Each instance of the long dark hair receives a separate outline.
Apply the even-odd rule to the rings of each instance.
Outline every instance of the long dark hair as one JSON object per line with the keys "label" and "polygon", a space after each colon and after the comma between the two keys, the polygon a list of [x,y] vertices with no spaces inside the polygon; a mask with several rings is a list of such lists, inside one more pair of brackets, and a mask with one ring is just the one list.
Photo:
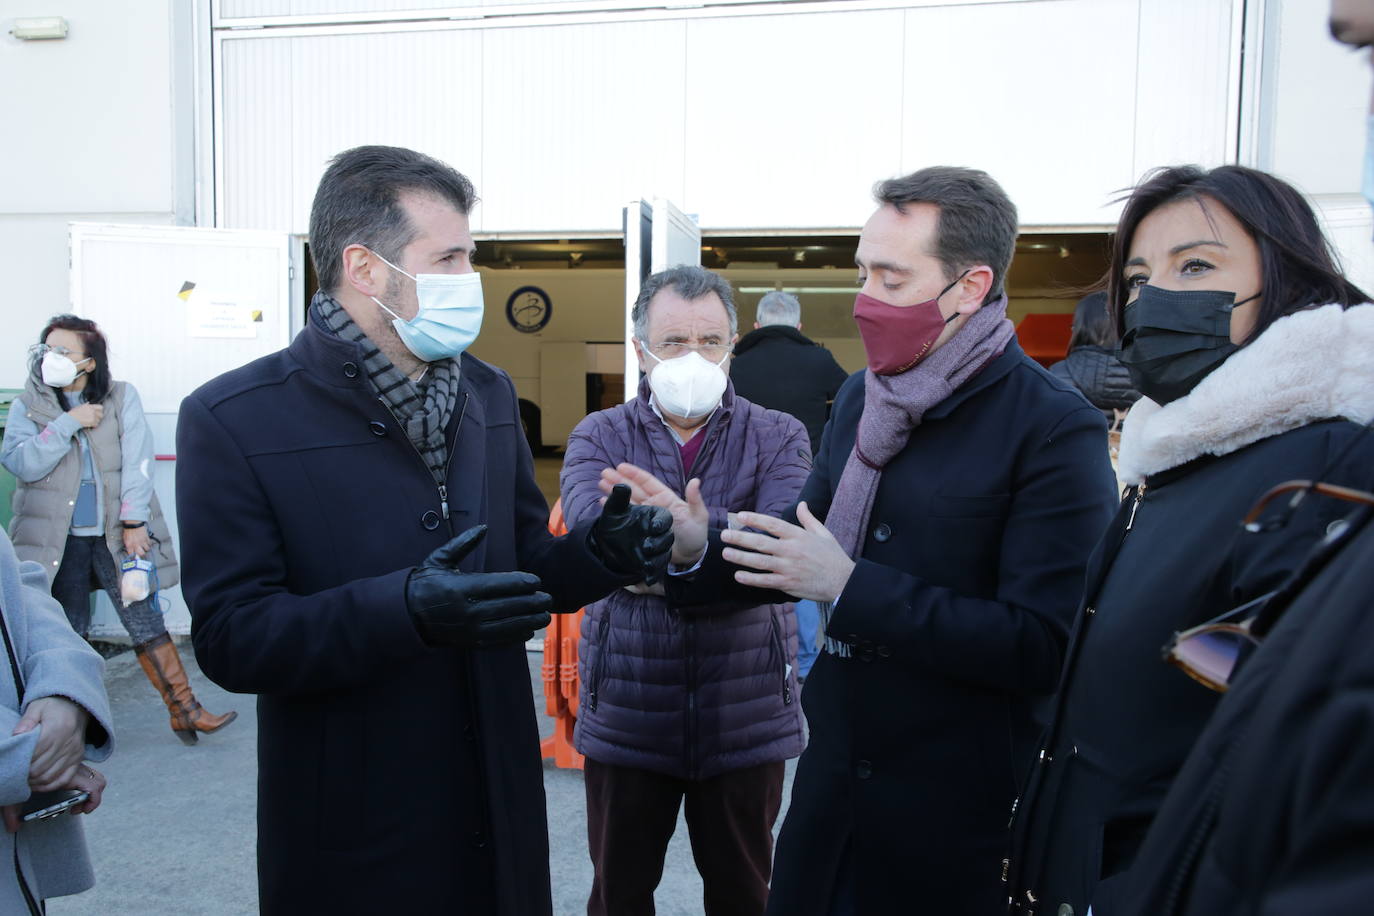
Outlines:
{"label": "long dark hair", "polygon": [[1261,265],[1261,297],[1254,327],[1242,346],[1253,341],[1277,319],[1314,305],[1338,304],[1344,307],[1372,301],[1368,295],[1344,278],[1310,205],[1297,189],[1270,174],[1241,166],[1229,165],[1207,170],[1191,165],[1153,169],[1128,196],[1113,240],[1108,282],[1108,297],[1118,334],[1122,325],[1122,313],[1129,295],[1123,272],[1137,226],[1147,215],[1163,205],[1186,199],[1196,199],[1205,211],[1211,199],[1227,209],[1247,231],[1258,247]]}
{"label": "long dark hair", "polygon": [[[112,377],[109,369],[107,341],[95,322],[70,314],[63,314],[52,317],[39,335],[39,344],[45,344],[52,330],[61,329],[76,333],[81,339],[87,355],[93,360],[94,366],[89,372],[84,394],[87,403],[99,403],[104,401],[111,391]],[[35,351],[30,370],[41,380],[40,364],[42,357],[41,351]],[[64,391],[57,389],[58,398],[65,410],[69,406]]]}
{"label": "long dark hair", "polygon": [[1105,292],[1100,291],[1092,293],[1080,300],[1075,309],[1072,324],[1072,334],[1069,346],[1070,351],[1082,346],[1113,347],[1116,341],[1112,318],[1108,308],[1108,298]]}

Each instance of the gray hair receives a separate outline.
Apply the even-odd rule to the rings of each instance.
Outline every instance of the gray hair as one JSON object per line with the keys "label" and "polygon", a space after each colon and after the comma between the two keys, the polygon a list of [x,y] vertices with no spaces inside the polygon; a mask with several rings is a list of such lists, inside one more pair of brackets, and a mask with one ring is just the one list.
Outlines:
{"label": "gray hair", "polygon": [[647,343],[648,325],[648,305],[655,295],[665,289],[671,289],[688,301],[693,301],[714,293],[720,298],[728,317],[731,337],[737,333],[738,327],[737,311],[733,296],[733,289],[727,281],[715,273],[698,266],[680,265],[652,275],[642,285],[632,310],[632,318],[635,336]]}
{"label": "gray hair", "polygon": [[873,189],[877,203],[890,205],[904,214],[907,203],[931,203],[939,210],[932,255],[940,262],[945,279],[951,282],[965,269],[985,264],[993,270],[993,277],[984,305],[1002,296],[1006,275],[1012,260],[1018,228],[1017,210],[1000,185],[984,171],[960,167],[938,166],[923,169],[909,175],[880,182]]}
{"label": "gray hair", "polygon": [[402,252],[417,234],[398,198],[406,192],[432,195],[453,205],[461,213],[467,215],[478,200],[470,180],[443,162],[409,149],[384,146],[360,146],[340,153],[332,160],[321,179],[313,201],[310,220],[309,247],[321,289],[334,294],[342,279],[342,252],[351,244],[361,244],[394,263],[399,264]]}
{"label": "gray hair", "polygon": [[763,295],[758,304],[756,314],[756,321],[760,326],[779,325],[797,327],[801,320],[801,305],[797,297],[784,291],[776,290]]}

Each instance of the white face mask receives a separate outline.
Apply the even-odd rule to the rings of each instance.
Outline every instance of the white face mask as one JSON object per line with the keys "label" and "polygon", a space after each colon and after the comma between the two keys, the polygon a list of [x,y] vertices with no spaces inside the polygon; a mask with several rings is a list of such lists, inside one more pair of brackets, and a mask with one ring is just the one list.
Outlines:
{"label": "white face mask", "polygon": [[[53,387],[63,388],[73,383],[79,374],[78,365],[69,358],[49,349],[43,356],[40,371],[44,384]],[[91,358],[87,357],[80,362],[87,362]]]}
{"label": "white face mask", "polygon": [[694,419],[707,415],[719,404],[727,385],[727,376],[722,367],[729,354],[724,355],[719,363],[712,363],[694,350],[681,357],[663,360],[653,354],[646,343],[641,342],[642,351],[658,363],[649,374],[648,382],[660,408],[667,413],[683,419]]}

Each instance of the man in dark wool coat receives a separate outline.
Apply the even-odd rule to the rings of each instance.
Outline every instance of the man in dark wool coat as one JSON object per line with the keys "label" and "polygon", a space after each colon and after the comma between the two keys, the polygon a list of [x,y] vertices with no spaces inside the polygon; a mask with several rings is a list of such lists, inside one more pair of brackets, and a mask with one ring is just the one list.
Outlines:
{"label": "man in dark wool coat", "polygon": [[982,916],[1006,908],[1001,871],[1012,804],[1038,734],[1032,704],[1055,689],[1089,554],[1117,504],[1101,411],[1023,354],[1006,315],[1005,281],[1017,234],[1016,210],[994,179],[979,170],[934,166],[876,187],[877,209],[863,228],[856,255],[861,287],[854,310],[869,367],[842,386],[800,502],[783,520],[740,512],[741,530],[710,531],[701,509],[669,498],[639,468],[620,469],[639,499],[674,511],[677,550],[708,545],[698,570],[666,580],[671,601],[712,600],[729,581],[821,602],[825,644],[801,696],[810,731],[777,848],[768,912],[777,916],[886,915],[904,913]]}
{"label": "man in dark wool coat", "polygon": [[625,584],[655,579],[668,562],[672,538],[668,514],[612,496],[602,513],[557,540],[546,532],[547,506],[536,485],[510,377],[464,352],[481,327],[482,301],[468,216],[476,200],[470,181],[443,163],[409,150],[374,146],[352,149],[335,157],[320,182],[311,213],[311,249],[320,283],[305,328],[287,348],[212,380],[183,401],[178,428],[178,513],[196,655],[206,675],[229,690],[259,694],[258,856],[261,911],[266,914],[415,912],[537,916],[551,912],[545,801],[534,709],[523,643],[558,610],[571,610]]}

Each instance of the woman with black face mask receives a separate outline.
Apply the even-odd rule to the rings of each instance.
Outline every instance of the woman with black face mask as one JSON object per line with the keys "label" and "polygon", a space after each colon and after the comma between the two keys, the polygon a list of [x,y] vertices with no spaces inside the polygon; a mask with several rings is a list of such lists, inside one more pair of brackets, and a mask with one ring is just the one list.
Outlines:
{"label": "woman with black face mask", "polygon": [[1362,428],[1374,415],[1374,304],[1341,275],[1309,204],[1294,188],[1265,173],[1231,165],[1207,171],[1191,166],[1156,170],[1128,198],[1114,239],[1108,297],[1121,337],[1120,357],[1144,397],[1131,409],[1121,440],[1118,472],[1128,492],[1089,565],[1084,598],[1038,760],[1033,761],[1014,815],[1012,849],[1006,871],[1012,913],[1112,916],[1137,847],[1220,694],[1165,662],[1163,650],[1174,635],[1266,595],[1281,583],[1349,506],[1315,496],[1294,507],[1275,507],[1250,531],[1240,521],[1269,488],[1291,479],[1317,479],[1367,490],[1374,486],[1374,438]]}

